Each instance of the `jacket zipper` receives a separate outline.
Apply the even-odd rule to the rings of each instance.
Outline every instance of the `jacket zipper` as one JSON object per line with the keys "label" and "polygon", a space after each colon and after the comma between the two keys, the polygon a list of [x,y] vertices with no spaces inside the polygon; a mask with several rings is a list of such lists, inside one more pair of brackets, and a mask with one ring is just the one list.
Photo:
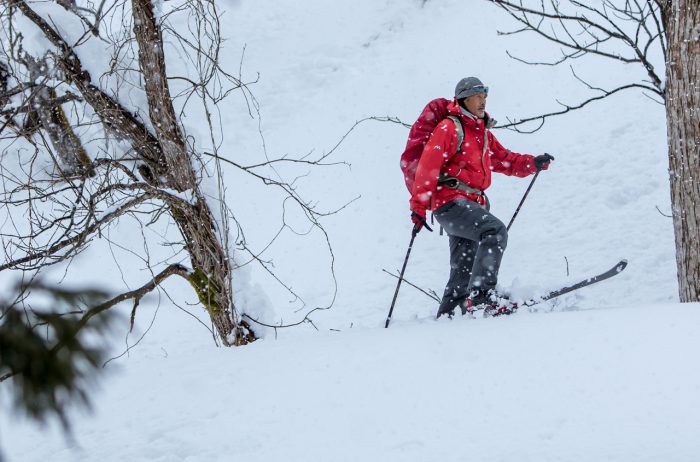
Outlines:
{"label": "jacket zipper", "polygon": [[[484,137],[483,148],[482,152],[481,161],[483,173],[482,186],[484,185],[486,177],[486,171],[485,164],[484,162],[486,153],[488,149],[488,133],[486,127],[486,123],[484,120]],[[477,128],[478,126],[478,121],[477,123]]]}
{"label": "jacket zipper", "polygon": [[[482,167],[483,173],[482,186],[484,185],[486,177],[486,170],[484,161],[486,153],[488,149],[488,135],[487,124],[486,120],[482,119],[484,127],[484,139],[481,160]],[[479,129],[478,120],[472,116],[467,115],[467,117],[473,120],[476,126],[477,130]],[[463,109],[461,112],[466,115]],[[458,147],[461,148],[461,146]]]}

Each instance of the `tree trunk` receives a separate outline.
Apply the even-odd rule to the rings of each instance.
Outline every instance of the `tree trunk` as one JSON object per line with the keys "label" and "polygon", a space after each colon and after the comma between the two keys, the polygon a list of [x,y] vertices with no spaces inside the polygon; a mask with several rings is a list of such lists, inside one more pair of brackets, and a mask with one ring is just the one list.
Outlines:
{"label": "tree trunk", "polygon": [[664,4],[664,24],[668,42],[666,105],[669,154],[669,168],[680,301],[685,302],[700,301],[700,0],[675,0]]}
{"label": "tree trunk", "polygon": [[255,338],[248,326],[239,320],[233,301],[230,279],[231,271],[227,251],[217,237],[215,223],[209,207],[199,190],[196,177],[186,145],[177,121],[169,90],[160,27],[155,17],[151,0],[132,0],[132,9],[134,21],[134,32],[139,48],[139,60],[149,107],[149,117],[167,165],[167,184],[179,191],[190,190],[195,198],[194,203],[185,206],[180,203],[169,203],[171,213],[182,234],[193,269],[189,279],[201,302],[207,310],[217,331],[225,345],[239,345],[247,343]]}
{"label": "tree trunk", "polygon": [[9,71],[6,64],[0,61],[0,110],[9,100],[5,94],[7,92],[8,88]]}
{"label": "tree trunk", "polygon": [[167,166],[168,183],[179,192],[195,188],[195,177],[173,106],[171,100],[167,78],[163,47],[161,30],[156,21],[151,0],[132,0],[132,9],[134,21],[134,33],[139,46],[139,61],[149,108],[149,117],[158,140]]}
{"label": "tree trunk", "polygon": [[234,305],[230,278],[231,272],[228,255],[217,238],[215,224],[208,206],[203,198],[199,197],[193,205],[183,206],[182,202],[169,204],[171,213],[183,236],[193,269],[188,278],[202,304],[206,308],[224,346],[242,345],[253,342],[256,338],[249,325],[240,319]]}
{"label": "tree trunk", "polygon": [[94,171],[90,166],[90,160],[79,138],[74,131],[67,118],[60,104],[56,102],[57,96],[54,88],[44,87],[37,92],[35,105],[39,119],[44,130],[48,135],[52,145],[59,157],[61,166],[64,174],[94,176]]}

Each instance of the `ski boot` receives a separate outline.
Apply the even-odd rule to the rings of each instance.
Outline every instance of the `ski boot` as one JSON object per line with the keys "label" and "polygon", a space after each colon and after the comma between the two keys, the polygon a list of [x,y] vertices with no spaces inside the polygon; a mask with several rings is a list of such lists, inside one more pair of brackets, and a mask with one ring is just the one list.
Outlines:
{"label": "ski boot", "polygon": [[471,315],[474,311],[483,310],[485,317],[505,315],[509,315],[515,312],[517,308],[517,304],[513,303],[509,299],[499,295],[493,288],[488,290],[478,290],[472,291],[466,301],[466,306],[462,314],[470,313]]}

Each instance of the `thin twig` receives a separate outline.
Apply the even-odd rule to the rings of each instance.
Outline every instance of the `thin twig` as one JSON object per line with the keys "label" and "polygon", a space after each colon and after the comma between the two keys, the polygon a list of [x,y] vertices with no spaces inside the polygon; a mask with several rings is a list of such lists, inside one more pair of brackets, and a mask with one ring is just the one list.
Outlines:
{"label": "thin twig", "polygon": [[[440,298],[436,295],[435,296],[435,292],[431,290],[430,292],[427,291],[414,284],[409,281],[408,281],[404,276],[403,281],[410,286],[418,290],[434,300],[438,302],[440,302]],[[382,271],[388,274],[397,279],[399,279],[399,276],[390,272],[385,269],[382,269]]]}

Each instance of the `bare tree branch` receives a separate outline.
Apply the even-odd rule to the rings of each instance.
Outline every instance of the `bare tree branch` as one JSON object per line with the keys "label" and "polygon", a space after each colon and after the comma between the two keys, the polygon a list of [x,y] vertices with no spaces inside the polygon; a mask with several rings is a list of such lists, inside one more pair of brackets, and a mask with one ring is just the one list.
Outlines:
{"label": "bare tree branch", "polygon": [[107,214],[87,227],[81,232],[67,239],[57,242],[49,247],[42,250],[8,262],[4,264],[0,265],[0,271],[20,267],[25,264],[39,259],[52,258],[56,261],[62,261],[71,256],[73,252],[68,252],[62,255],[56,255],[62,250],[69,247],[73,247],[74,252],[79,250],[81,245],[85,244],[90,237],[94,234],[102,227],[131,210],[138,205],[154,197],[146,193],[131,200],[112,212]]}
{"label": "bare tree branch", "polygon": [[[81,318],[78,324],[80,328],[86,325],[89,320],[96,315],[126,300],[134,300],[135,305],[132,314],[130,322],[133,328],[134,315],[136,307],[143,297],[158,287],[164,281],[172,275],[178,275],[189,281],[189,270],[183,266],[178,264],[174,264],[169,266],[155,276],[147,283],[137,289],[123,293],[87,310]],[[62,345],[58,344],[54,349],[60,349]]]}
{"label": "bare tree branch", "polygon": [[[569,60],[578,59],[588,55],[596,55],[628,64],[640,62],[651,80],[651,86],[643,81],[619,85],[610,90],[593,87],[579,78],[574,71],[574,76],[591,90],[598,91],[599,95],[588,98],[577,104],[561,104],[563,109],[516,120],[509,119],[509,123],[498,126],[526,133],[531,133],[540,129],[547,118],[564,114],[584,107],[593,102],[601,100],[621,91],[633,88],[644,90],[656,95],[663,101],[665,97],[664,81],[657,74],[650,55],[655,43],[659,43],[665,56],[665,39],[657,15],[661,14],[659,5],[650,1],[628,0],[620,5],[611,0],[606,0],[599,4],[591,5],[577,0],[540,2],[539,9],[533,6],[526,6],[522,0],[487,0],[499,6],[523,27],[512,33],[535,32],[551,42],[562,46],[572,51],[562,53],[561,57],[551,62],[526,60],[507,52],[511,58],[527,64],[538,65],[558,65]],[[519,125],[535,122],[539,125],[531,130],[518,130]],[[569,14],[564,11],[567,5],[576,10],[577,14]],[[618,50],[620,46],[632,56],[625,56]],[[626,24],[634,26],[634,32],[628,32]],[[649,26],[656,26],[653,33]]]}
{"label": "bare tree branch", "polygon": [[146,127],[135,118],[131,112],[122,106],[114,99],[92,84],[89,72],[83,68],[82,64],[70,45],[42,18],[23,0],[8,0],[10,6],[16,7],[43,32],[46,37],[59,49],[60,53],[57,57],[60,68],[81,93],[85,99],[103,119],[106,124],[114,129],[116,133],[131,141],[134,148],[149,165],[151,169],[150,178],[154,179],[160,176],[167,176],[167,164],[163,156],[157,139],[150,134]]}
{"label": "bare tree branch", "polygon": [[[656,18],[656,8],[646,11],[639,3],[636,10],[615,8],[611,2],[605,2],[604,6],[613,7],[614,11],[624,13],[628,19],[640,25],[637,31],[637,36],[640,28],[647,31],[647,44],[640,46],[639,40],[630,36],[610,17],[611,13],[575,0],[569,0],[572,5],[582,10],[592,13],[597,17],[598,21],[590,19],[584,15],[569,15],[562,12],[562,4],[558,2],[551,2],[552,12],[547,12],[543,2],[540,10],[525,7],[522,1],[517,3],[506,0],[488,0],[504,9],[511,17],[525,26],[517,32],[530,31],[536,33],[552,42],[574,50],[575,57],[582,52],[588,54],[598,55],[626,63],[641,63],[645,68],[651,80],[656,88],[663,93],[662,79],[658,76],[648,54],[651,43],[663,34],[652,35],[646,28],[646,22],[649,17]],[[632,51],[634,57],[625,57],[618,53],[603,51],[600,46],[611,40],[619,41]],[[554,32],[545,32],[541,23],[545,20],[557,24],[568,38],[563,40]],[[589,41],[580,42],[569,29],[569,24],[578,28],[589,35]],[[528,15],[538,17],[540,22],[534,22]]]}
{"label": "bare tree branch", "polygon": [[[510,123],[497,125],[495,128],[503,128],[512,129],[521,133],[533,133],[541,128],[547,118],[553,117],[568,113],[582,108],[593,102],[601,100],[621,91],[635,88],[658,92],[655,88],[639,84],[631,84],[618,87],[612,90],[600,90],[602,94],[587,99],[582,102],[575,105],[570,105],[559,102],[564,108],[560,110],[516,120],[508,119]],[[538,127],[531,131],[516,129],[518,127],[532,122],[540,122]]]}

